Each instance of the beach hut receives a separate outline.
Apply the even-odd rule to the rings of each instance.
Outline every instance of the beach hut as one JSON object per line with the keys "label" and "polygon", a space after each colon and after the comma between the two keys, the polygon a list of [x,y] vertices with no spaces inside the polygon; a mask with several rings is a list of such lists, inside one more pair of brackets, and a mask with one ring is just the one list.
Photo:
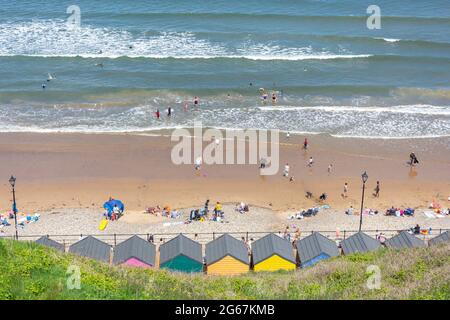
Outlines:
{"label": "beach hut", "polygon": [[35,242],[41,245],[42,245],[53,248],[59,251],[64,252],[65,250],[64,245],[54,240],[53,240],[46,236],[42,236],[37,240]]}
{"label": "beach hut", "polygon": [[117,265],[121,264],[138,267],[151,267],[155,266],[156,249],[155,245],[135,235],[117,245],[114,250],[113,260],[113,264]]}
{"label": "beach hut", "polygon": [[397,235],[391,238],[386,241],[386,246],[399,249],[402,248],[425,247],[426,247],[426,245],[424,241],[418,238],[406,231],[402,231]]}
{"label": "beach hut", "polygon": [[439,235],[429,240],[429,245],[435,245],[450,241],[450,231],[445,231],[447,232],[442,233]]}
{"label": "beach hut", "polygon": [[181,234],[160,246],[160,268],[165,269],[169,269],[174,271],[189,272],[202,272],[203,270],[202,248],[200,244],[192,240]]}
{"label": "beach hut", "polygon": [[362,232],[359,232],[351,236],[341,242],[342,251],[346,255],[354,253],[361,253],[371,251],[378,250],[381,246],[380,242],[373,238]]}
{"label": "beach hut", "polygon": [[252,263],[255,272],[264,271],[291,270],[296,270],[296,262],[294,258],[292,246],[290,242],[274,234],[269,234],[256,241],[252,245]]}
{"label": "beach hut", "polygon": [[207,274],[224,275],[232,275],[245,273],[249,271],[249,259],[247,247],[242,241],[236,239],[228,234],[224,234],[206,245],[206,252]]}
{"label": "beach hut", "polygon": [[98,239],[91,236],[89,236],[73,244],[69,248],[69,252],[100,261],[109,263],[110,260],[111,246],[104,242]]}
{"label": "beach hut", "polygon": [[339,255],[339,251],[337,246],[335,242],[331,240],[319,233],[315,232],[303,239],[297,241],[298,258],[302,267],[306,267],[311,266],[322,260]]}

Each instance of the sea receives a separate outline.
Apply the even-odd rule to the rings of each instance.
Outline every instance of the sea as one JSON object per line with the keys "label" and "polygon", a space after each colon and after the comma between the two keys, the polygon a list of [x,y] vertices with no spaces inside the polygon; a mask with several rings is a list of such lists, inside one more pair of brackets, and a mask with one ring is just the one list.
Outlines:
{"label": "sea", "polygon": [[[327,134],[337,137],[400,139],[450,136],[450,0],[215,0],[164,0],[144,1],[64,0],[28,1],[0,0],[0,132],[140,133],[153,130],[192,127],[196,120],[206,127],[272,129],[301,134]],[[269,95],[268,102],[264,103],[260,96],[263,90]],[[270,99],[273,93],[278,97],[274,105]],[[156,110],[161,110],[161,120],[155,117]],[[168,117],[165,110],[173,108],[172,116]],[[198,97],[199,105],[193,105],[194,97]]]}

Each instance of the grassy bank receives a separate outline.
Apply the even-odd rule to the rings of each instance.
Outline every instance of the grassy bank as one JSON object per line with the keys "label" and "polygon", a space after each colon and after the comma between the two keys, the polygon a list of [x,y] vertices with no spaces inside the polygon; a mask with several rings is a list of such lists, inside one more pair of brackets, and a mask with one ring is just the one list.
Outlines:
{"label": "grassy bank", "polygon": [[[236,277],[215,277],[203,275],[182,275],[159,270],[149,270],[121,267],[111,267],[95,261],[57,252],[51,249],[31,243],[0,240],[0,299],[450,299],[450,243],[430,248],[402,250],[400,251],[383,249],[375,253],[358,254],[330,259],[308,269],[301,269],[294,272],[285,272],[254,274]],[[365,271],[369,265],[379,266],[381,273],[381,285],[379,289],[368,289],[366,283],[371,274]],[[81,278],[81,289],[68,289],[67,280],[74,275],[66,272],[71,265],[79,267]]]}

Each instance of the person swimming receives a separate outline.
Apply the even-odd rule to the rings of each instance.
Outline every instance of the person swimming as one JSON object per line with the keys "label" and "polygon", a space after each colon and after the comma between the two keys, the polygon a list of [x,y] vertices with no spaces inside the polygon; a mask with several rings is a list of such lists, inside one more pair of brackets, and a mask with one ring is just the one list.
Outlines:
{"label": "person swimming", "polygon": [[155,113],[156,118],[159,120],[160,118],[160,112],[158,108]]}
{"label": "person swimming", "polygon": [[172,110],[173,111],[171,107],[170,106],[167,110],[167,115],[169,118],[172,114]]}
{"label": "person swimming", "polygon": [[273,92],[272,95],[272,104],[275,105],[277,101],[277,97],[275,92]]}
{"label": "person swimming", "polygon": [[196,107],[199,103],[199,99],[196,95],[194,98],[194,105],[196,105]]}

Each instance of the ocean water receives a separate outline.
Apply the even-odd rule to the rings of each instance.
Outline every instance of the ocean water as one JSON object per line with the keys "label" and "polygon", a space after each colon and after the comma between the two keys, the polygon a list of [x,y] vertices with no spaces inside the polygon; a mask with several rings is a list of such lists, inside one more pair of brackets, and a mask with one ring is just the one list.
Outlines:
{"label": "ocean water", "polygon": [[[226,128],[263,128],[306,133],[327,133],[339,137],[386,138],[450,136],[450,2],[446,0],[419,1],[415,0],[287,0],[205,1],[195,0],[125,1],[75,0],[67,1],[0,1],[0,132],[138,132],[160,128],[191,127],[194,121],[202,121],[204,126]],[[381,10],[381,30],[371,30],[366,27],[367,6],[377,4]],[[66,11],[71,4],[80,7],[80,27],[72,27],[66,23],[70,15]],[[258,88],[277,93],[278,101],[275,106],[262,104]],[[169,120],[164,113],[169,106],[175,111]],[[164,115],[159,122],[153,114],[158,108]],[[193,107],[193,96],[200,97],[200,106]],[[55,78],[47,83],[49,73]]]}

